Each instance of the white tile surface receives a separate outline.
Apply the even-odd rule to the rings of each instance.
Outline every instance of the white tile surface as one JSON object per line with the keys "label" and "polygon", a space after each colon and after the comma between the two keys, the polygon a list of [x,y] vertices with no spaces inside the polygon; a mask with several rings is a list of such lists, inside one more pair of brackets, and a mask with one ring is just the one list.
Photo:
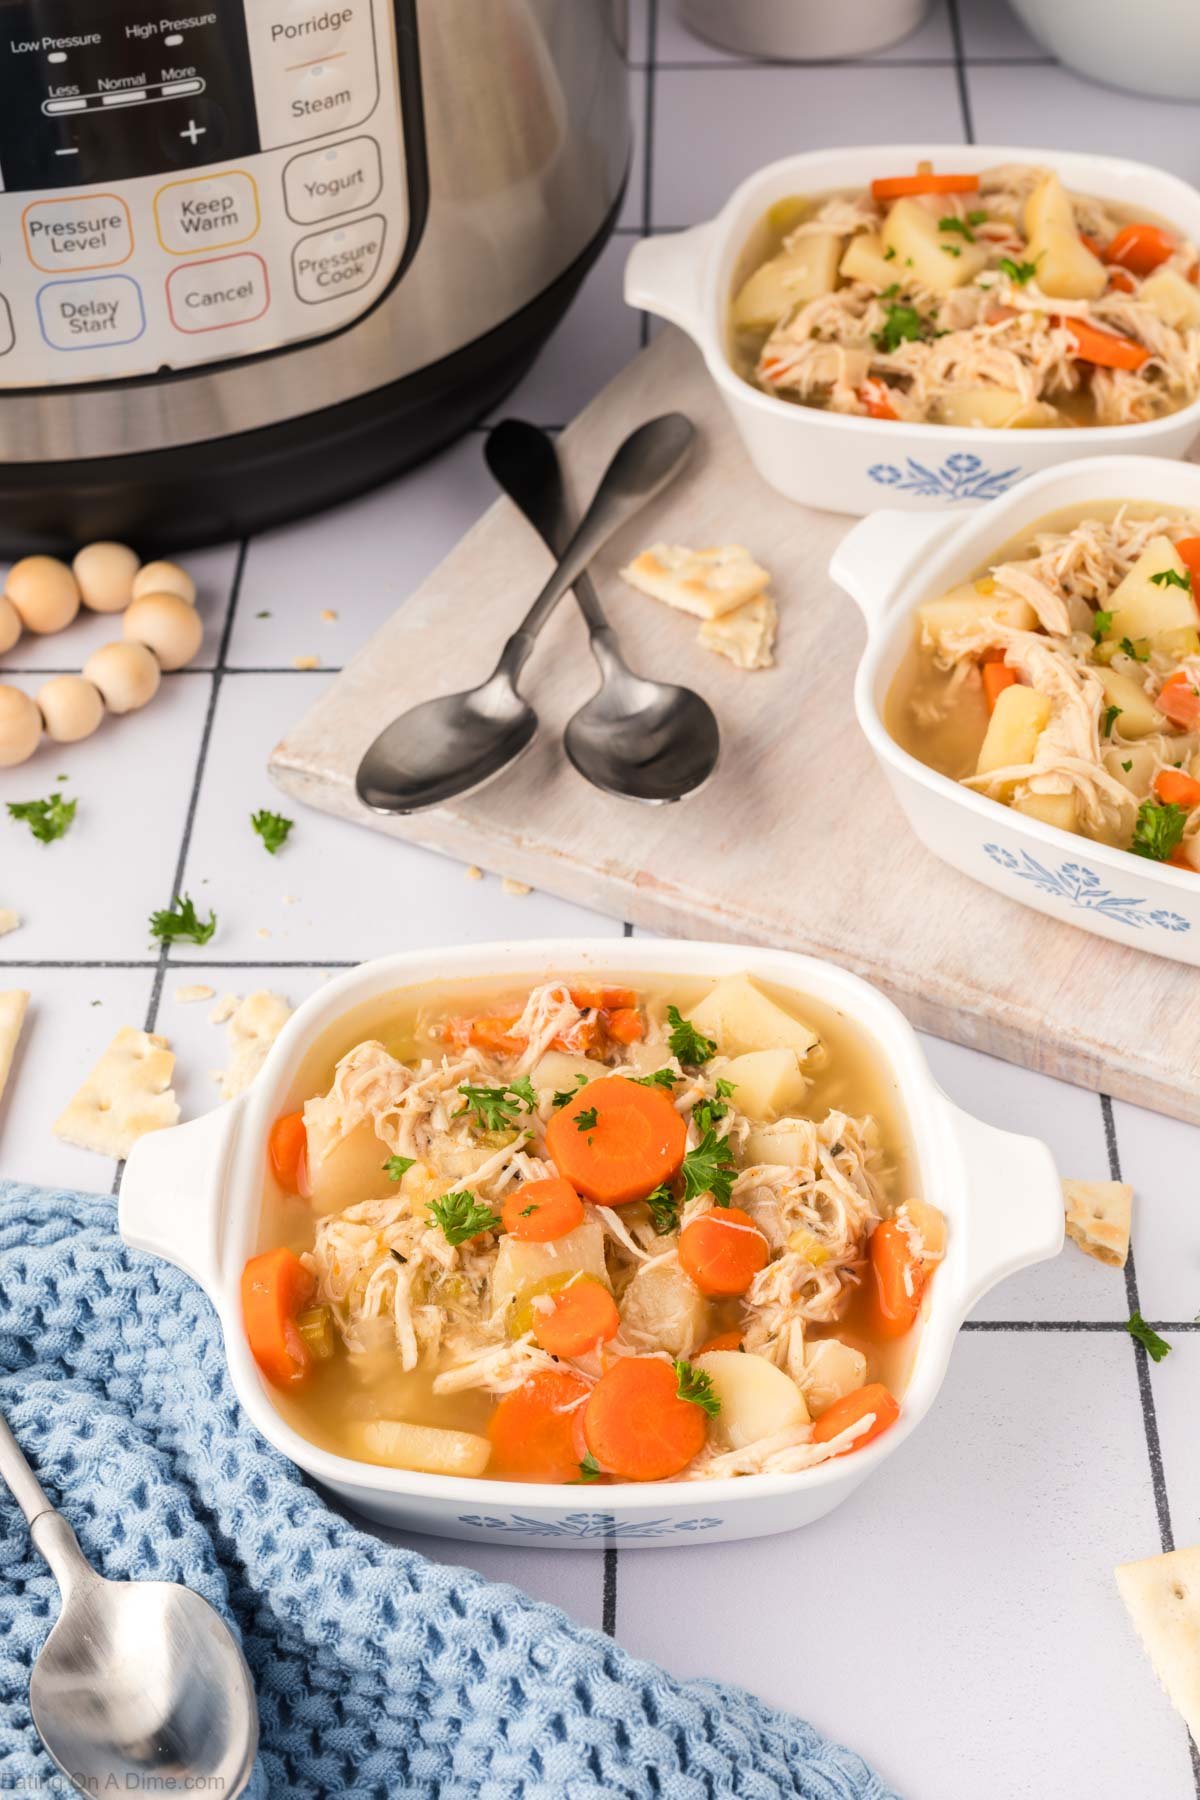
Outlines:
{"label": "white tile surface", "polygon": [[1020,58],[1041,57],[1046,54],[1029,33],[1005,0],[956,0],[966,58]]}
{"label": "white tile surface", "polygon": [[976,140],[983,142],[1038,145],[1120,155],[1156,164],[1195,184],[1200,178],[1200,105],[1160,101],[1152,104],[1143,98],[1094,85],[1056,65],[1023,68],[1018,71],[995,66],[969,67],[968,78]]}
{"label": "white tile surface", "polygon": [[953,68],[857,65],[824,67],[766,66],[658,71],[655,90],[656,139],[653,167],[651,222],[657,229],[689,225],[715,214],[736,184],[761,165],[790,153],[826,146],[856,144],[870,138],[899,143],[962,140],[962,124]]}

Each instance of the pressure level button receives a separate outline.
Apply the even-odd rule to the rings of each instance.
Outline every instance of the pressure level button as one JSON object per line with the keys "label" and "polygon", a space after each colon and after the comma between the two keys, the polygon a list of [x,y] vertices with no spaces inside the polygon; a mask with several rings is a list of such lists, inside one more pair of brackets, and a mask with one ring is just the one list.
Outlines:
{"label": "pressure level button", "polygon": [[79,269],[92,269],[116,266],[128,260],[133,250],[133,235],[129,211],[123,199],[113,193],[98,193],[31,202],[24,210],[22,221],[27,256],[35,268],[46,272],[68,275]]}

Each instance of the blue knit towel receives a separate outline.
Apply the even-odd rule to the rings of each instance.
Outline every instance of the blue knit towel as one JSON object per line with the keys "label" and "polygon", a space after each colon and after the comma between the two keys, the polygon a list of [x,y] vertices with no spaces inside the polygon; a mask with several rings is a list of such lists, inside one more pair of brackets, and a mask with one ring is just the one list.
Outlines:
{"label": "blue knit towel", "polygon": [[[525,1800],[695,1800],[722,1795],[742,1800],[897,1800],[857,1756],[739,1691],[675,1679],[515,1590],[381,1543],[330,1511],[301,1474],[261,1439],[242,1412],[227,1378],[217,1317],[200,1289],[175,1269],[127,1249],[117,1238],[112,1200],[0,1182],[0,1403],[53,1501],[63,1509],[93,1565],[110,1578],[178,1579],[201,1593],[238,1631],[258,1691],[262,1747],[249,1793],[255,1796]],[[0,1501],[0,1789],[42,1790],[54,1774],[33,1729],[27,1699],[32,1662],[57,1613],[57,1590],[6,1490]]]}

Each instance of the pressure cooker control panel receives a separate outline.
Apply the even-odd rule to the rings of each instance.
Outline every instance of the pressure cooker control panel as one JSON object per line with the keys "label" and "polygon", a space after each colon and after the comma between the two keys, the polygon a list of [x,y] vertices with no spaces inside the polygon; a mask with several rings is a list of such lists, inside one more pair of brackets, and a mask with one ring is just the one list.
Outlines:
{"label": "pressure cooker control panel", "polygon": [[361,316],[387,287],[403,255],[408,229],[408,199],[393,7],[385,0],[210,0],[185,13],[135,0],[81,6],[78,0],[0,0],[0,390],[126,378],[260,353],[325,334]]}

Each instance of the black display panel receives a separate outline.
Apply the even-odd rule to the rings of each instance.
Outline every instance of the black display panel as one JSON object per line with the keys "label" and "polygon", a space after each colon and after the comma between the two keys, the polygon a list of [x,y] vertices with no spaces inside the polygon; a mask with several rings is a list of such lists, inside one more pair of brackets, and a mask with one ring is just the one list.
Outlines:
{"label": "black display panel", "polygon": [[0,178],[6,191],[46,190],[169,172],[254,153],[260,148],[242,0],[215,0],[183,8],[137,0],[0,0]]}

